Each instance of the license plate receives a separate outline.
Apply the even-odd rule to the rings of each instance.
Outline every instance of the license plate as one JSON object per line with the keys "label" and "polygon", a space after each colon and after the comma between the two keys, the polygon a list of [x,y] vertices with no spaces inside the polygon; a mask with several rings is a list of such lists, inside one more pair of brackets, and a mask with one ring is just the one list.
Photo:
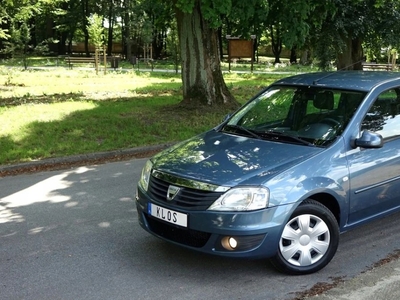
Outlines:
{"label": "license plate", "polygon": [[187,227],[187,214],[182,213],[178,212],[150,203],[148,203],[148,214],[149,214],[154,217],[165,221],[174,224],[184,227]]}

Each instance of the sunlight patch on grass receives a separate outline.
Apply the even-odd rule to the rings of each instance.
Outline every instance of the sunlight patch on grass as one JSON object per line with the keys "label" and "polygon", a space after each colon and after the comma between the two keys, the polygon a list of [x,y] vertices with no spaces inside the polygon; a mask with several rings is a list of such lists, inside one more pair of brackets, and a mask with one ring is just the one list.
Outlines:
{"label": "sunlight patch on grass", "polygon": [[[96,75],[94,71],[72,70],[61,68],[50,71],[45,70],[35,71],[6,70],[0,67],[0,165],[4,164],[48,158],[129,148],[183,140],[210,129],[220,123],[225,115],[232,112],[227,108],[187,108],[178,106],[183,96],[180,75],[161,73],[114,72]],[[244,103],[266,86],[283,76],[274,74],[226,73],[224,77],[229,89],[239,103]]]}
{"label": "sunlight patch on grass", "polygon": [[1,98],[22,97],[32,95],[49,95],[65,93],[79,93],[118,92],[131,91],[148,87],[150,90],[157,86],[157,89],[169,89],[168,85],[171,85],[171,76],[179,81],[175,83],[179,86],[181,78],[174,74],[169,77],[149,77],[142,73],[128,72],[119,74],[109,73],[96,75],[94,71],[71,70],[59,69],[48,71],[39,71],[31,70],[23,71],[15,69],[10,69],[0,68],[0,85],[7,87],[1,90]]}

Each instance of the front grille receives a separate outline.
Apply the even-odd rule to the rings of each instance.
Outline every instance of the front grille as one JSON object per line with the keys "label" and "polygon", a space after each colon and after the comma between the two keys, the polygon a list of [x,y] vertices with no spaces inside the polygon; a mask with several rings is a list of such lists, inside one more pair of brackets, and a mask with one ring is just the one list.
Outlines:
{"label": "front grille", "polygon": [[211,235],[210,233],[202,232],[185,228],[183,228],[173,225],[171,225],[153,218],[146,214],[145,213],[145,217],[151,231],[160,236],[166,239],[185,245],[192,247],[200,248],[204,246],[207,242]]}
{"label": "front grille", "polygon": [[172,207],[183,208],[187,210],[205,210],[216,200],[224,193],[221,192],[217,192],[194,189],[192,188],[182,187],[176,196],[171,201],[167,201],[167,195],[169,183],[153,176],[151,176],[148,191],[151,197],[159,202],[168,203],[168,207]]}

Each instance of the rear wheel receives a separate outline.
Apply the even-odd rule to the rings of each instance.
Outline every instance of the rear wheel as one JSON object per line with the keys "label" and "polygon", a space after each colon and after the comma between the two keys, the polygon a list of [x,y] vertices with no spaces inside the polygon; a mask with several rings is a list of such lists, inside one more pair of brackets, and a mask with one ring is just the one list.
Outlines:
{"label": "rear wheel", "polygon": [[272,264],[279,270],[285,273],[292,274],[307,274],[315,272],[326,266],[331,260],[335,254],[339,243],[339,230],[337,222],[331,211],[326,207],[320,203],[312,199],[308,199],[303,202],[294,212],[285,226],[280,239],[277,253],[271,260]]}

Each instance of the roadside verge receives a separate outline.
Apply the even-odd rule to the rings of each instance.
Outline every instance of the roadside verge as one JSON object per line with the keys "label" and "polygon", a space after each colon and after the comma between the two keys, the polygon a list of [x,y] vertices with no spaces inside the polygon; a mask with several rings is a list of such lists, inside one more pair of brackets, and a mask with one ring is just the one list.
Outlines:
{"label": "roadside verge", "polygon": [[6,165],[0,165],[0,177],[11,176],[27,173],[33,173],[43,171],[66,169],[82,165],[95,164],[100,164],[115,161],[127,160],[133,158],[140,158],[149,157],[166,148],[173,145],[175,143],[169,143],[157,145],[127,149],[87,154],[70,156],[57,158],[51,158],[40,160],[14,164]]}

